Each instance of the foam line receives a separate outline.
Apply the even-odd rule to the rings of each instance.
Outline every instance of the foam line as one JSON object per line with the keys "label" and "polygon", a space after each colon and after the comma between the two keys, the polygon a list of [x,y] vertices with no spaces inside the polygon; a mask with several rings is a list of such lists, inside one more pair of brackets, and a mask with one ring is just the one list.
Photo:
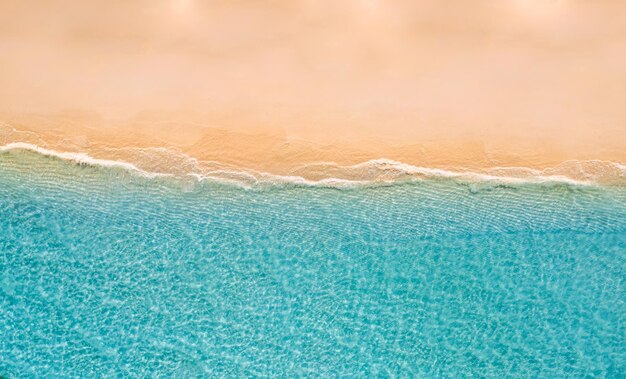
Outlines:
{"label": "foam line", "polygon": [[[0,152],[8,152],[14,150],[25,150],[46,156],[53,157],[79,164],[123,169],[149,178],[162,177],[188,176],[198,181],[211,180],[238,185],[247,188],[262,185],[289,185],[340,188],[375,185],[391,184],[409,179],[435,179],[439,178],[457,180],[464,182],[490,182],[508,184],[549,183],[573,185],[577,186],[600,185],[596,180],[578,180],[554,171],[557,169],[539,170],[520,167],[493,167],[485,172],[455,171],[436,168],[420,167],[384,158],[372,160],[349,166],[342,166],[332,162],[319,162],[301,167],[300,170],[316,167],[338,170],[339,177],[323,177],[318,180],[310,180],[301,175],[280,175],[244,169],[224,169],[200,170],[197,159],[184,155],[194,163],[194,169],[181,174],[158,173],[144,170],[129,162],[94,158],[83,152],[61,152],[22,142],[14,142],[0,147]],[[622,183],[626,175],[626,166],[612,162],[590,161],[585,163],[606,165],[617,172],[618,183]],[[494,175],[494,171],[508,172],[514,170],[524,172],[524,177],[506,175]],[[347,178],[340,176],[352,176]]]}
{"label": "foam line", "polygon": [[111,168],[118,168],[139,173],[144,176],[151,177],[164,176],[164,174],[147,172],[139,168],[131,163],[119,161],[94,158],[85,153],[65,152],[60,152],[44,148],[29,143],[15,142],[0,147],[0,152],[8,152],[14,150],[26,150],[34,152],[44,156],[54,157],[79,164],[81,164]]}

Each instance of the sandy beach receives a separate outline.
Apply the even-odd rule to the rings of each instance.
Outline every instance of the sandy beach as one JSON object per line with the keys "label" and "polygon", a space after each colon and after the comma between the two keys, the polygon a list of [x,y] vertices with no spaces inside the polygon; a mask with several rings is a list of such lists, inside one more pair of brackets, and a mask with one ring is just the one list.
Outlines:
{"label": "sandy beach", "polygon": [[626,378],[626,57],[626,0],[0,0],[0,378],[208,378],[217,377]]}
{"label": "sandy beach", "polygon": [[[572,134],[553,135],[551,139],[544,134],[516,138],[494,135],[442,135],[424,126],[424,137],[400,141],[373,133],[357,133],[349,137],[334,134],[334,141],[319,135],[318,139],[286,133],[282,130],[247,130],[211,127],[197,123],[149,119],[112,122],[88,115],[65,115],[52,116],[34,115],[5,116],[0,131],[0,141],[3,145],[16,142],[24,142],[61,152],[77,152],[86,153],[95,158],[117,160],[141,165],[151,159],[150,153],[136,154],[143,149],[164,148],[176,154],[182,154],[200,161],[216,162],[242,169],[248,169],[281,175],[297,174],[309,179],[331,178],[333,173],[308,168],[319,163],[331,162],[344,167],[382,158],[421,167],[461,171],[483,172],[498,167],[518,167],[540,170],[558,167],[564,163],[597,161],[626,162],[626,151],[623,147],[624,136],[617,131],[608,131],[603,135],[591,135],[578,139]],[[576,177],[577,173],[566,168],[558,173]],[[170,164],[178,165],[174,157]]]}
{"label": "sandy beach", "polygon": [[125,156],[124,149],[166,147],[203,161],[210,161],[287,175],[302,166],[324,161],[347,165],[383,158],[423,167],[476,170],[504,166],[544,169],[570,160],[626,162],[626,81],[626,29],[619,16],[626,8],[621,2],[549,1],[458,2],[451,6],[432,1],[347,1],[336,7],[325,1],[219,2],[208,4],[187,0],[109,4],[68,1],[61,12],[57,6],[28,2],[8,2],[0,5],[2,68],[0,72],[0,120],[3,124],[0,142],[25,142],[60,151],[81,151],[103,159],[136,159],[136,154]]}

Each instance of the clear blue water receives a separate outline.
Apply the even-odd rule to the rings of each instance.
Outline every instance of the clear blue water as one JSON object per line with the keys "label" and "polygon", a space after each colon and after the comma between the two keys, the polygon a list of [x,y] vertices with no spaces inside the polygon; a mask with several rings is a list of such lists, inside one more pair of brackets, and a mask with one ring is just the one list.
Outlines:
{"label": "clear blue water", "polygon": [[77,165],[31,153],[0,153],[0,375],[7,377],[220,377],[224,376],[323,377],[624,377],[626,370],[625,288],[626,268],[626,188],[574,187],[563,185],[521,185],[465,184],[448,180],[431,180],[380,187],[339,190],[307,187],[270,187],[246,190],[218,183],[191,184],[183,181],[142,178],[121,170]]}

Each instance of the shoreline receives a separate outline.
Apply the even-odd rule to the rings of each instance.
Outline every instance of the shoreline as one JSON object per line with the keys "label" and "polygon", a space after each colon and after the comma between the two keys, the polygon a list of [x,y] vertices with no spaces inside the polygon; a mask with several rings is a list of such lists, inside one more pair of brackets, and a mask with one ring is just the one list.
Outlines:
{"label": "shoreline", "polygon": [[162,148],[178,151],[198,160],[219,162],[279,174],[287,174],[301,166],[319,162],[333,162],[339,165],[352,165],[383,158],[416,166],[454,170],[482,170],[497,167],[522,167],[540,170],[554,167],[566,161],[608,161],[626,164],[626,147],[620,134],[612,135],[610,130],[595,133],[605,135],[603,144],[588,139],[580,141],[567,134],[557,136],[528,134],[523,137],[508,138],[486,133],[465,134],[452,132],[436,136],[425,127],[406,127],[414,133],[424,130],[424,138],[406,137],[400,142],[387,136],[391,133],[364,131],[342,136],[341,131],[328,135],[305,138],[296,130],[273,129],[256,127],[240,128],[220,128],[187,121],[121,120],[106,120],[88,115],[0,115],[0,144],[19,142],[29,143],[54,150],[87,153],[96,158],[109,159],[113,149]]}
{"label": "shoreline", "polygon": [[0,149],[22,148],[80,163],[114,166],[143,172],[147,175],[194,175],[200,178],[215,176],[246,182],[264,181],[295,182],[307,185],[343,185],[350,183],[395,181],[408,177],[447,177],[482,181],[527,182],[568,182],[572,184],[626,185],[626,149],[621,149],[619,135],[603,147],[593,144],[582,146],[564,136],[559,145],[531,138],[504,140],[486,134],[481,138],[456,135],[418,140],[407,139],[404,144],[386,139],[384,133],[362,132],[352,138],[338,138],[333,142],[303,139],[295,132],[255,128],[232,130],[209,127],[202,124],[179,121],[129,120],[106,120],[87,114],[72,113],[64,115],[46,115],[26,114],[0,115]]}
{"label": "shoreline", "polygon": [[[226,182],[248,188],[258,185],[290,185],[313,187],[345,188],[400,183],[413,180],[451,180],[463,183],[492,183],[498,185],[512,185],[537,184],[579,186],[626,186],[626,166],[616,162],[596,161],[579,162],[571,161],[549,169],[540,170],[523,167],[494,167],[488,170],[472,171],[467,170],[457,171],[434,168],[413,166],[405,163],[382,158],[368,161],[349,166],[342,166],[332,162],[319,162],[301,167],[301,171],[287,175],[283,175],[213,162],[205,162],[186,156],[187,162],[181,161],[177,164],[150,168],[149,162],[140,160],[136,162],[96,158],[84,152],[72,152],[52,150],[29,143],[19,142],[13,142],[0,146],[0,154],[25,151],[79,165],[118,169],[137,174],[148,179],[163,177],[177,178],[192,177],[199,182],[210,180]],[[139,149],[147,157],[150,151],[158,151],[161,157],[177,154],[164,148]]]}

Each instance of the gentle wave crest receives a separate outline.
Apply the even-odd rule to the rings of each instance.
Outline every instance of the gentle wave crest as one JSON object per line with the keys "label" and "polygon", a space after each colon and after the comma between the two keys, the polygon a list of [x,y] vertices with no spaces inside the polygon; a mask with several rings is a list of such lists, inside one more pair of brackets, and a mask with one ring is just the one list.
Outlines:
{"label": "gentle wave crest", "polygon": [[342,188],[361,186],[384,185],[413,180],[444,179],[472,183],[490,183],[511,185],[532,184],[549,184],[579,186],[607,185],[618,186],[626,185],[626,164],[596,160],[592,161],[567,161],[555,167],[541,170],[523,167],[495,167],[479,171],[459,170],[449,170],[437,168],[420,167],[384,158],[372,160],[349,166],[345,166],[332,162],[316,162],[293,169],[288,175],[281,175],[249,169],[213,161],[200,161],[181,152],[165,148],[107,148],[108,155],[124,157],[125,160],[96,158],[84,152],[63,152],[23,142],[12,142],[0,147],[0,152],[27,151],[77,164],[124,170],[147,178],[166,177],[190,177],[200,182],[208,180],[217,181],[247,188],[258,186],[276,186],[287,185]]}

